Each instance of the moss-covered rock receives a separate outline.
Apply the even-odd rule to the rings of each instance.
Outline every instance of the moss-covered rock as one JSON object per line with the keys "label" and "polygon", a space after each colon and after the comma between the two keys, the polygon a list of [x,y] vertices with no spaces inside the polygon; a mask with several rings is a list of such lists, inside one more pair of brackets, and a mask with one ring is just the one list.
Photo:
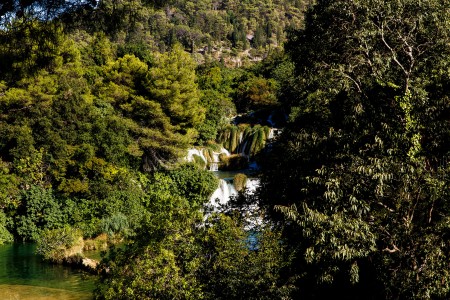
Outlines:
{"label": "moss-covered rock", "polygon": [[235,175],[233,179],[233,183],[236,190],[237,191],[239,192],[244,190],[246,188],[247,180],[248,179],[246,175],[242,173],[239,173]]}
{"label": "moss-covered rock", "polygon": [[241,155],[235,154],[233,155],[227,156],[223,155],[218,158],[221,158],[221,162],[219,165],[219,170],[229,171],[246,169],[248,166],[248,158]]}
{"label": "moss-covered rock", "polygon": [[201,169],[204,169],[206,167],[206,163],[203,158],[198,155],[195,154],[191,157],[193,157],[193,163]]}
{"label": "moss-covered rock", "polygon": [[222,144],[225,149],[234,154],[242,154],[248,156],[253,156],[260,152],[265,146],[270,133],[270,127],[258,125],[252,126],[248,124],[241,124],[237,126],[230,125],[220,131],[217,139],[217,142]]}

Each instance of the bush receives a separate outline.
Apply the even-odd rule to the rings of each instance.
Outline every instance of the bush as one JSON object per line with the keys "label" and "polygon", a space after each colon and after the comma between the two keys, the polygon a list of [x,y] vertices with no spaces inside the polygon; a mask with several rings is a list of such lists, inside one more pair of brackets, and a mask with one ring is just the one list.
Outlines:
{"label": "bush", "polygon": [[104,233],[103,233],[93,239],[88,239],[84,241],[84,245],[83,250],[85,251],[102,250],[106,250],[108,245],[107,243],[108,239],[108,236]]}
{"label": "bush", "polygon": [[170,187],[170,193],[173,195],[178,195],[188,200],[192,208],[196,207],[200,207],[205,203],[209,201],[209,197],[217,187],[218,183],[217,179],[211,172],[204,170],[199,170],[191,165],[187,164],[181,166],[177,169],[172,170],[166,173],[173,183]]}
{"label": "bush", "polygon": [[42,232],[37,241],[37,248],[36,252],[44,257],[45,260],[57,263],[61,263],[68,260],[71,257],[80,257],[84,245],[83,243],[82,232],[69,226],[64,226],[66,227],[51,230],[47,229]]}
{"label": "bush", "polygon": [[123,235],[127,235],[126,234],[129,228],[129,224],[128,219],[124,214],[120,213],[117,213],[113,215],[102,220],[102,231],[107,234],[110,238],[116,238]]}
{"label": "bush", "polygon": [[36,241],[39,237],[40,234],[43,229],[51,229],[61,227],[63,224],[64,215],[60,205],[54,195],[52,190],[43,188],[39,186],[31,186],[30,190],[23,191],[22,199],[23,205],[19,211],[18,215],[16,217],[16,226],[17,234],[24,240],[29,240]]}
{"label": "bush", "polygon": [[7,230],[6,225],[6,216],[4,212],[2,211],[0,211],[0,245],[4,244],[5,243],[9,243],[13,242],[13,237],[11,233]]}

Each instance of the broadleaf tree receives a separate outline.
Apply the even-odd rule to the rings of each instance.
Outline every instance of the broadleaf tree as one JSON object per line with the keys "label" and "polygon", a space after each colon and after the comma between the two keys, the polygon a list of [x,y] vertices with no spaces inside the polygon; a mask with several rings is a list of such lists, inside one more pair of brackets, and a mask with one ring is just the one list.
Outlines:
{"label": "broadleaf tree", "polygon": [[371,291],[375,297],[416,298],[448,297],[450,290],[450,275],[446,266],[449,262],[448,222],[450,214],[448,203],[449,191],[448,162],[450,129],[448,115],[450,100],[444,91],[449,85],[449,26],[450,10],[444,2],[435,0],[386,2],[380,1],[336,1],[318,1],[307,13],[305,28],[292,33],[286,48],[296,68],[297,97],[291,109],[290,123],[268,158],[264,160],[264,172],[260,194],[260,203],[276,210],[272,216],[286,226],[285,231],[292,248],[297,254],[296,272],[307,275],[298,281],[300,292],[319,298],[329,294],[366,295]]}

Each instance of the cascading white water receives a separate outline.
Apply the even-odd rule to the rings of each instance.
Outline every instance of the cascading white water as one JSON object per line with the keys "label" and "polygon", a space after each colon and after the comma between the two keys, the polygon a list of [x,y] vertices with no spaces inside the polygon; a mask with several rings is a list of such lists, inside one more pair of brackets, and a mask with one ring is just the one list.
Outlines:
{"label": "cascading white water", "polygon": [[220,158],[218,157],[222,154],[225,154],[226,156],[230,156],[230,154],[226,149],[222,147],[220,151],[221,152],[213,152],[212,155],[212,163],[211,161],[209,170],[212,171],[218,171],[219,169]]}
{"label": "cascading white water", "polygon": [[194,160],[194,155],[201,157],[204,162],[207,163],[207,160],[203,154],[203,151],[198,149],[194,149],[196,148],[192,149],[188,149],[188,153],[186,159],[189,162],[193,162]]}
{"label": "cascading white water", "polygon": [[218,171],[218,163],[212,162],[214,163],[210,163],[210,165],[209,170],[212,171]]}
{"label": "cascading white water", "polygon": [[220,154],[225,154],[226,156],[230,156],[230,152],[226,149],[222,147],[220,151]]}
{"label": "cascading white water", "polygon": [[245,141],[242,145],[242,143],[238,146],[240,146],[238,150],[238,153],[242,155],[243,156],[247,156],[247,154],[245,152],[247,145],[247,141]]}
{"label": "cascading white water", "polygon": [[193,148],[188,150],[187,157],[186,155],[185,160],[188,162],[194,162],[194,155],[196,155],[200,157],[206,164],[210,163],[209,166],[209,170],[212,171],[218,171],[219,167],[220,160],[219,157],[220,154],[225,154],[226,156],[230,156],[230,153],[226,149],[222,147],[219,152],[213,152],[212,155],[212,161],[208,161],[204,154],[205,149],[197,149]]}
{"label": "cascading white water", "polygon": [[247,180],[246,187],[248,192],[253,194],[259,186],[260,184],[260,179],[258,178],[250,178]]}
{"label": "cascading white water", "polygon": [[[228,178],[226,179],[220,179],[219,185],[211,197],[209,202],[216,208],[218,208],[219,204],[226,204],[231,196],[236,196],[238,193],[235,188],[233,183],[233,179]],[[257,178],[249,178],[246,183],[247,193],[254,193],[260,184],[260,180]]]}
{"label": "cascading white water", "polygon": [[268,134],[268,139],[273,139],[274,137],[274,128],[270,128],[269,135]]}
{"label": "cascading white water", "polygon": [[220,153],[214,152],[213,151],[212,160],[213,160],[212,162],[217,163],[221,162],[220,161],[219,157]]}
{"label": "cascading white water", "polygon": [[215,208],[219,208],[219,204],[220,205],[226,204],[229,200],[230,196],[235,196],[238,194],[235,188],[234,189],[233,181],[229,179],[220,179],[218,188],[216,189],[210,198],[210,204],[212,204]]}
{"label": "cascading white water", "polygon": [[215,204],[223,203],[224,199],[228,199],[229,196],[228,189],[226,181],[221,179],[219,182],[219,186],[218,187],[214,192],[210,198],[210,203],[216,206]]}
{"label": "cascading white water", "polygon": [[[239,193],[235,189],[232,178],[227,178],[225,179],[220,179],[218,188],[214,192],[211,196],[209,202],[215,209],[219,209],[219,204],[226,204],[231,196],[235,196]],[[213,152],[212,158],[213,162],[208,162],[208,161],[203,153],[203,149],[189,149],[186,159],[189,163],[194,161],[194,155],[199,156],[205,163],[209,163],[209,171],[218,171],[220,161],[219,156],[221,154],[225,154],[226,156],[230,156],[230,153],[225,148],[221,148],[220,152]],[[259,178],[249,178],[246,184],[247,192],[254,193],[259,185]],[[244,142],[241,147],[242,154],[245,155],[244,150],[246,146],[246,142]],[[249,166],[253,169],[258,169],[255,162],[255,166]]]}

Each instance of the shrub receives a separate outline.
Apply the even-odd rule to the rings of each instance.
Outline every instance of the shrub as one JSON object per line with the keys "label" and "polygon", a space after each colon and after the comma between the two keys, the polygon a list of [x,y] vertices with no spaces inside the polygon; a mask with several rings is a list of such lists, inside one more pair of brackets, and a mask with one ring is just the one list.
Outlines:
{"label": "shrub", "polygon": [[107,248],[107,244],[108,238],[107,234],[104,233],[92,239],[88,239],[84,241],[84,245],[83,249],[84,251],[101,250],[106,250]]}
{"label": "shrub", "polygon": [[41,233],[42,229],[51,229],[61,227],[63,224],[63,212],[60,205],[54,195],[52,190],[43,188],[39,186],[31,186],[30,190],[23,191],[22,197],[23,205],[19,211],[18,215],[16,217],[16,226],[17,234],[24,240],[31,240],[36,241]]}
{"label": "shrub", "polygon": [[47,229],[43,230],[37,241],[37,248],[36,252],[44,257],[45,260],[57,263],[61,263],[67,260],[71,257],[80,257],[83,247],[83,242],[82,233],[79,229],[75,229],[66,225],[65,227],[51,230]]}
{"label": "shrub", "polygon": [[102,231],[106,233],[109,237],[114,238],[116,238],[121,235],[126,235],[127,232],[129,228],[129,224],[127,216],[121,213],[117,213],[113,215],[102,220]]}
{"label": "shrub", "polygon": [[0,245],[4,244],[5,243],[9,243],[13,242],[13,237],[11,233],[7,230],[6,225],[6,216],[4,212],[2,211],[0,211]]}

